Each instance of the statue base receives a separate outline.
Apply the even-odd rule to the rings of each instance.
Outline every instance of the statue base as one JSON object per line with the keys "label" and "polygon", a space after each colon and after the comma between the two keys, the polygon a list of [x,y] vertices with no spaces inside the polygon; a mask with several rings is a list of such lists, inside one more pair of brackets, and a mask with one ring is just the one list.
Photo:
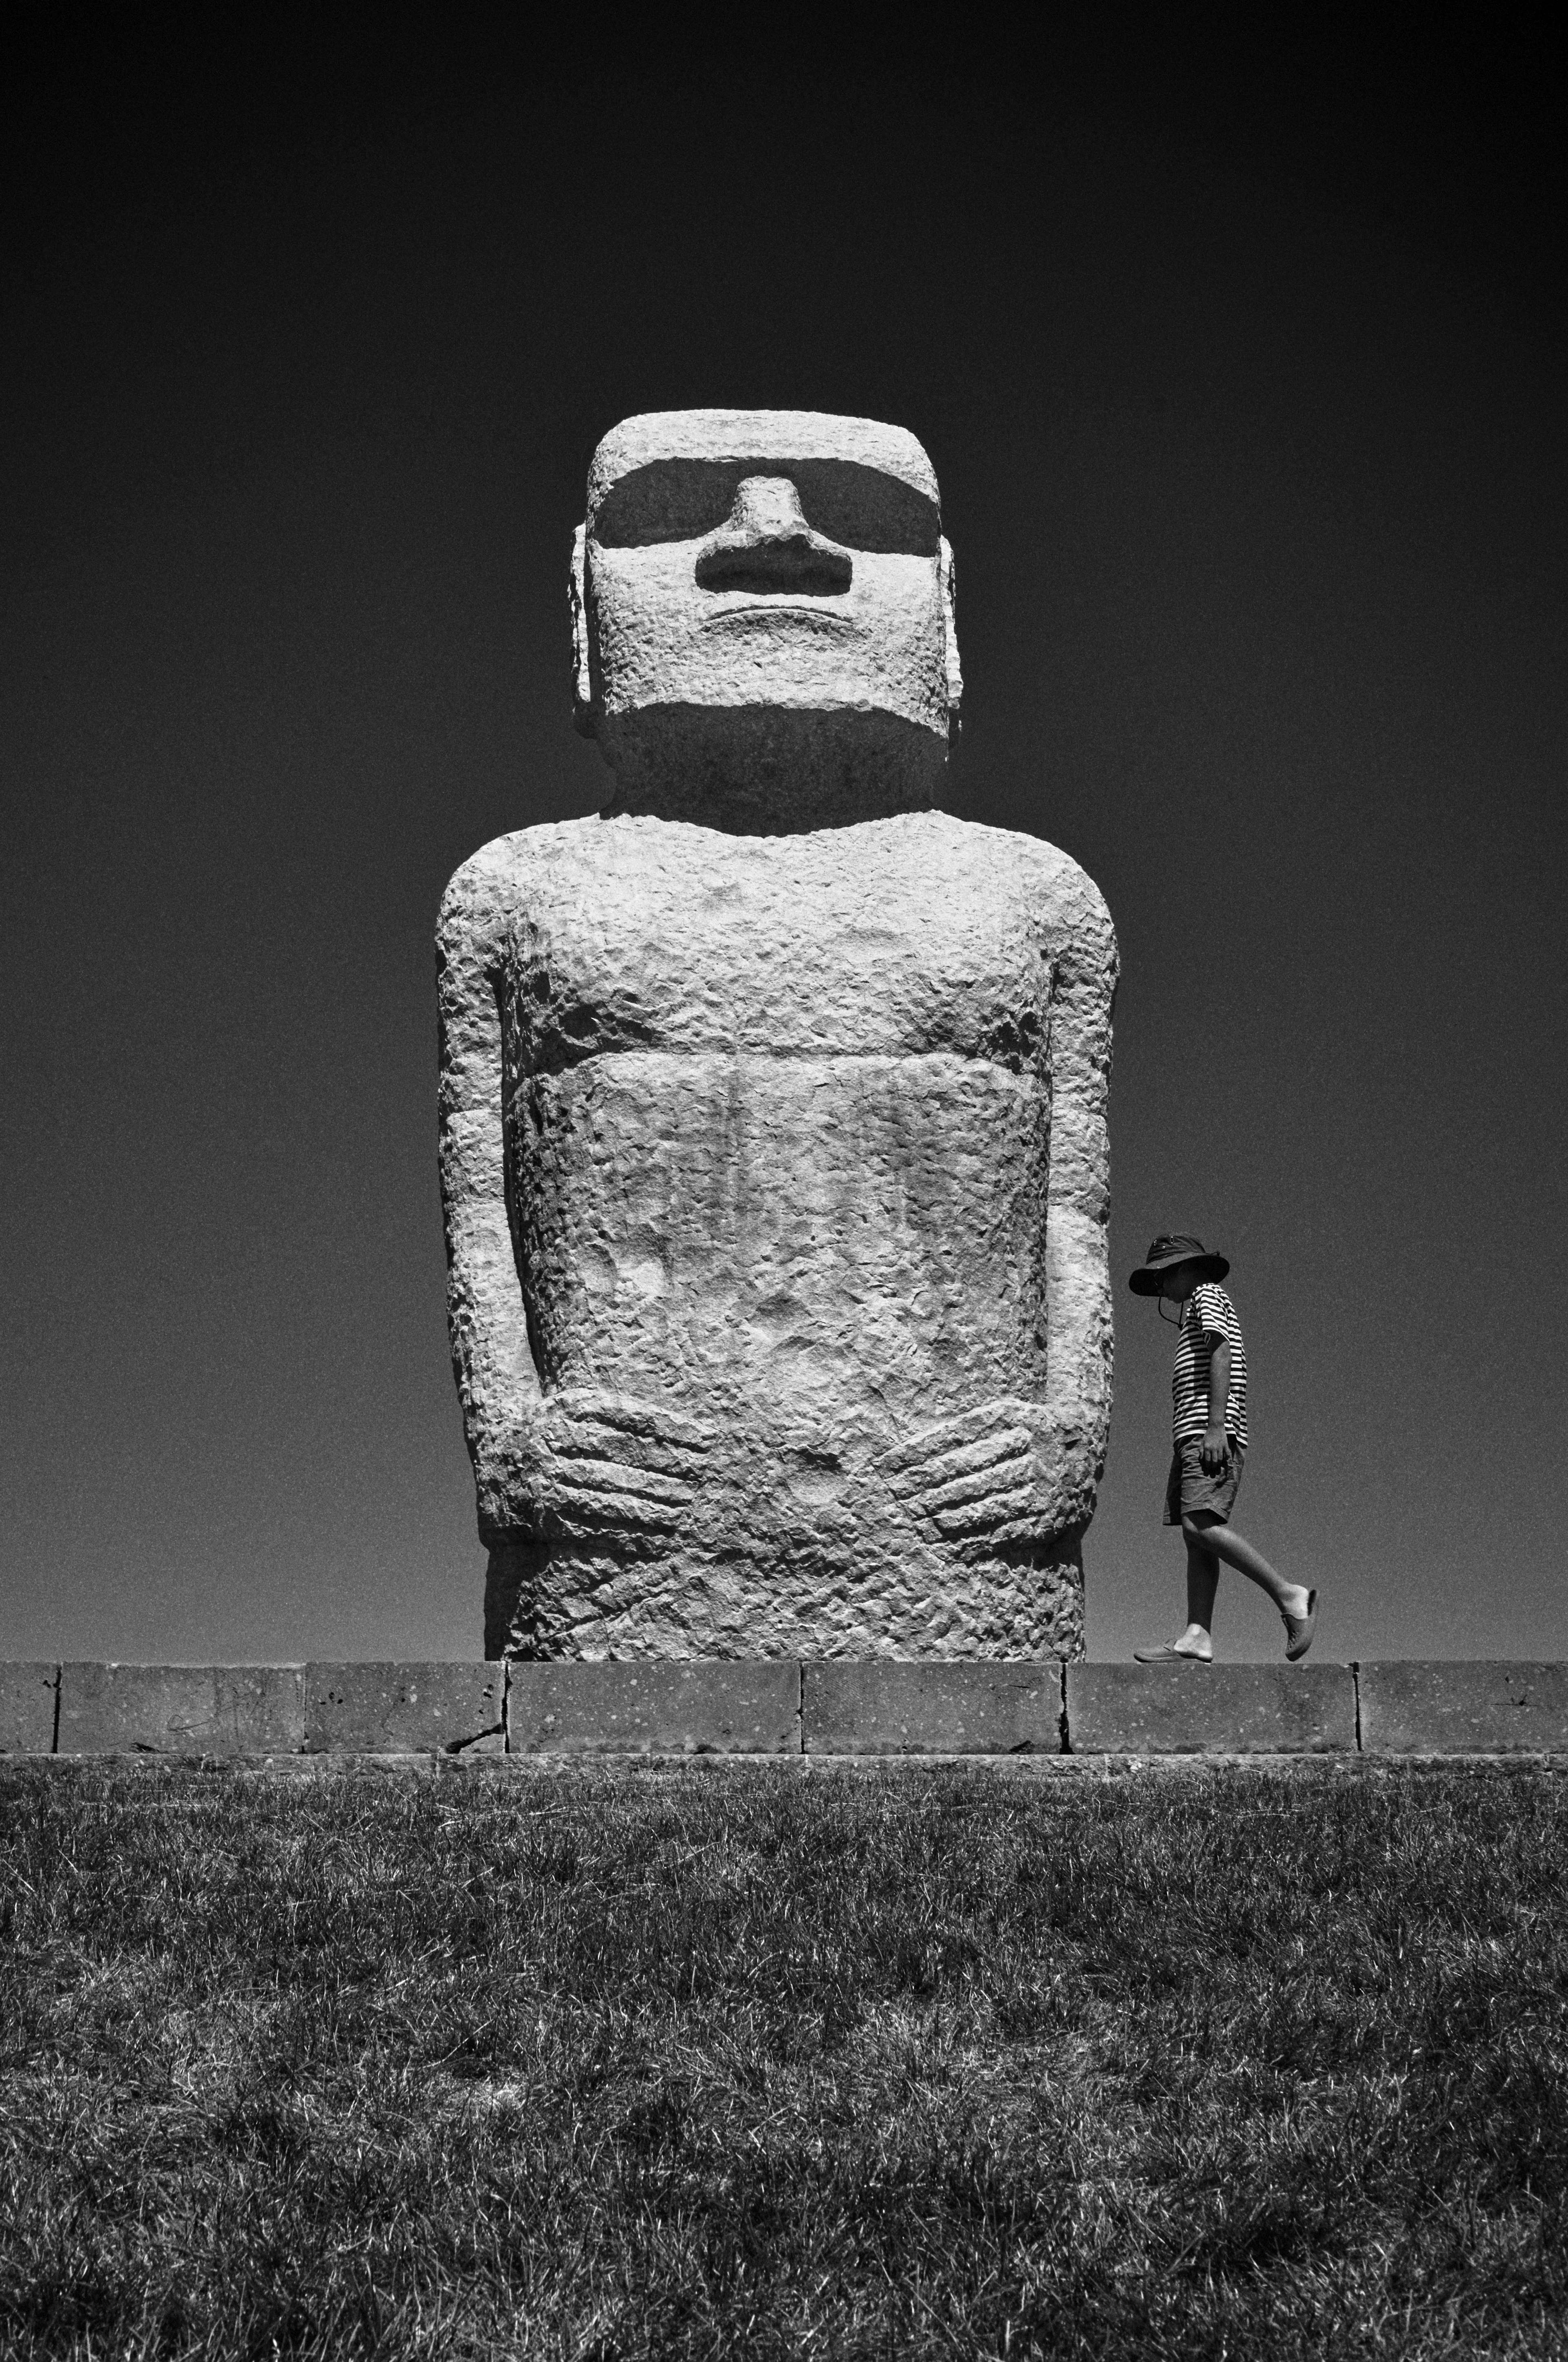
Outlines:
{"label": "statue base", "polygon": [[485,1655],[537,1660],[727,1660],[786,1659],[1075,1660],[1083,1650],[1082,1529],[957,1564],[936,1553],[850,1563],[765,1559],[740,1549],[721,1561],[689,1551],[650,1562],[577,1542],[507,1541],[491,1549],[486,1585]]}

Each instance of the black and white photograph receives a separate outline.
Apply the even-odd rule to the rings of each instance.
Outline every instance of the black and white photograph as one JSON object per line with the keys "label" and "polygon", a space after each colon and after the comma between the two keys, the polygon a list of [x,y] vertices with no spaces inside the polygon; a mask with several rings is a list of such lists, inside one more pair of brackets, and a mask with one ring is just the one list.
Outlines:
{"label": "black and white photograph", "polygon": [[27,2362],[1564,2362],[1568,2343],[1568,116],[1547,36],[1503,22],[1251,25],[1083,19],[938,26],[50,22],[12,83],[0,404],[5,1271],[0,1358],[0,2358]]}

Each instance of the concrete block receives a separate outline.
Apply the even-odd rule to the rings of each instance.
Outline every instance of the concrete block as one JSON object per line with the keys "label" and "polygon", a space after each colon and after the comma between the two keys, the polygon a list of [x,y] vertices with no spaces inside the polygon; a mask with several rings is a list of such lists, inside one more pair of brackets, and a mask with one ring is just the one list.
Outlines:
{"label": "concrete block", "polygon": [[302,1669],[298,1666],[162,1666],[82,1661],[61,1665],[58,1749],[62,1754],[138,1753],[238,1757],[293,1753],[303,1742]]}
{"label": "concrete block", "polygon": [[0,1663],[0,1753],[49,1754],[53,1750],[60,1667],[54,1662],[18,1661]]}
{"label": "concrete block", "polygon": [[509,1670],[508,1744],[510,1752],[634,1753],[647,1752],[795,1754],[799,1750],[800,1667],[793,1660],[679,1661],[513,1661]]}
{"label": "concrete block", "polygon": [[1356,1739],[1354,1683],[1347,1665],[1156,1665],[1078,1663],[1067,1668],[1067,1707],[1069,1746],[1074,1754],[1325,1753],[1355,1751]]}
{"label": "concrete block", "polygon": [[899,1661],[873,1659],[807,1663],[803,1670],[805,1752],[829,1755],[1061,1753],[1061,1663],[1052,1661]]}
{"label": "concrete block", "polygon": [[1473,1753],[1568,1752],[1568,1663],[1552,1662],[1393,1661],[1363,1664],[1359,1670],[1362,1745],[1366,1753],[1432,1755]]}
{"label": "concrete block", "polygon": [[503,1751],[505,1666],[499,1662],[311,1662],[305,1668],[305,1746],[308,1751],[345,1751],[386,1754],[435,1751]]}

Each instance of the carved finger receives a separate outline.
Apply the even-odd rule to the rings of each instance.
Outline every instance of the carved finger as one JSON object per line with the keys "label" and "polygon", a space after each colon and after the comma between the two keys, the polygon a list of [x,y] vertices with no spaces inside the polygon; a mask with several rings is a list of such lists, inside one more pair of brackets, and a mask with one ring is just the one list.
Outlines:
{"label": "carved finger", "polygon": [[933,1521],[944,1537],[956,1540],[981,1531],[993,1531],[999,1523],[1027,1516],[1034,1505],[1033,1489],[1026,1485],[1003,1494],[989,1494],[981,1500],[934,1512]]}
{"label": "carved finger", "polygon": [[917,1470],[937,1454],[973,1440],[983,1429],[986,1423],[983,1412],[969,1412],[932,1422],[914,1431],[882,1455],[882,1465],[891,1473]]}
{"label": "carved finger", "polygon": [[565,1459],[600,1461],[694,1481],[704,1473],[701,1451],[614,1426],[596,1416],[579,1416],[570,1421],[552,1419],[545,1431],[551,1451]]}
{"label": "carved finger", "polygon": [[1061,1529],[1060,1522],[1041,1514],[1006,1520],[996,1527],[988,1538],[989,1545],[995,1548],[1016,1544],[1036,1545],[1044,1543]]}
{"label": "carved finger", "polygon": [[994,1487],[1006,1482],[999,1473],[1004,1462],[1030,1457],[1034,1440],[1028,1429],[1012,1425],[981,1440],[940,1454],[921,1472],[921,1490],[940,1493],[952,1485],[976,1476]]}
{"label": "carved finger", "polygon": [[880,1455],[880,1465],[892,1478],[905,1473],[916,1476],[931,1459],[972,1439],[968,1432],[969,1421],[948,1419],[917,1430]]}
{"label": "carved finger", "polygon": [[594,1459],[564,1462],[554,1472],[558,1487],[580,1495],[605,1495],[617,1499],[648,1500],[679,1509],[689,1505],[693,1490],[688,1485],[653,1470],[627,1467],[620,1462]]}
{"label": "carved finger", "polygon": [[594,1489],[565,1484],[553,1488],[541,1519],[546,1532],[602,1534],[630,1529],[674,1534],[682,1523],[684,1504],[659,1501],[644,1496]]}
{"label": "carved finger", "polygon": [[663,1404],[653,1405],[596,1388],[569,1388],[554,1396],[551,1407],[574,1423],[580,1420],[596,1422],[626,1436],[642,1439],[652,1444],[662,1443],[704,1453],[712,1442],[712,1429],[704,1422]]}
{"label": "carved finger", "polygon": [[[1013,1397],[993,1398],[971,1410],[925,1427],[882,1455],[880,1465],[894,1479],[905,1473],[914,1482],[925,1481],[927,1472],[942,1462],[946,1473],[958,1474],[969,1466],[985,1464],[986,1458],[999,1456],[993,1448],[1003,1435],[1022,1429],[1031,1436],[1036,1420],[1027,1403]],[[972,1461],[966,1456],[972,1451],[981,1456]],[[949,1470],[944,1464],[950,1460],[954,1462]]]}
{"label": "carved finger", "polygon": [[920,1493],[916,1506],[926,1514],[990,1499],[1007,1498],[1019,1487],[1026,1487],[1033,1472],[1033,1456],[1025,1437],[1021,1450],[1015,1443],[1007,1458],[953,1478]]}
{"label": "carved finger", "polygon": [[1005,1463],[1026,1456],[1032,1451],[1034,1440],[1029,1429],[1015,1425],[1000,1429],[980,1440],[942,1451],[916,1467],[891,1479],[891,1487],[900,1497],[915,1499],[918,1507],[934,1493],[975,1474],[993,1484],[1009,1482],[997,1474]]}
{"label": "carved finger", "polygon": [[611,1513],[608,1507],[591,1500],[577,1502],[566,1499],[542,1517],[539,1529],[543,1539],[595,1541],[615,1539],[623,1542],[632,1535],[656,1536],[666,1540],[679,1532],[680,1520],[674,1517],[629,1516],[622,1512]]}

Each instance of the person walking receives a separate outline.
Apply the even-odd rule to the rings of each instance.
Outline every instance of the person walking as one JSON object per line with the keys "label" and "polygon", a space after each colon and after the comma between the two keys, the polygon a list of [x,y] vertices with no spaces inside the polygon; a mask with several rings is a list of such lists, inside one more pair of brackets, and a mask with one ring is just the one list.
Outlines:
{"label": "person walking", "polygon": [[1173,1455],[1167,1490],[1164,1523],[1180,1528],[1187,1546],[1187,1628],[1175,1640],[1137,1648],[1134,1653],[1139,1662],[1212,1662],[1213,1610],[1222,1562],[1247,1576],[1269,1595],[1283,1617],[1288,1661],[1304,1657],[1313,1639],[1318,1593],[1287,1581],[1230,1522],[1248,1445],[1246,1355],[1234,1305],[1221,1283],[1231,1270],[1226,1257],[1205,1251],[1200,1239],[1181,1234],[1161,1234],[1150,1246],[1146,1263],[1130,1275],[1134,1294],[1155,1298],[1163,1319],[1167,1303],[1176,1308],[1179,1333],[1173,1381]]}

